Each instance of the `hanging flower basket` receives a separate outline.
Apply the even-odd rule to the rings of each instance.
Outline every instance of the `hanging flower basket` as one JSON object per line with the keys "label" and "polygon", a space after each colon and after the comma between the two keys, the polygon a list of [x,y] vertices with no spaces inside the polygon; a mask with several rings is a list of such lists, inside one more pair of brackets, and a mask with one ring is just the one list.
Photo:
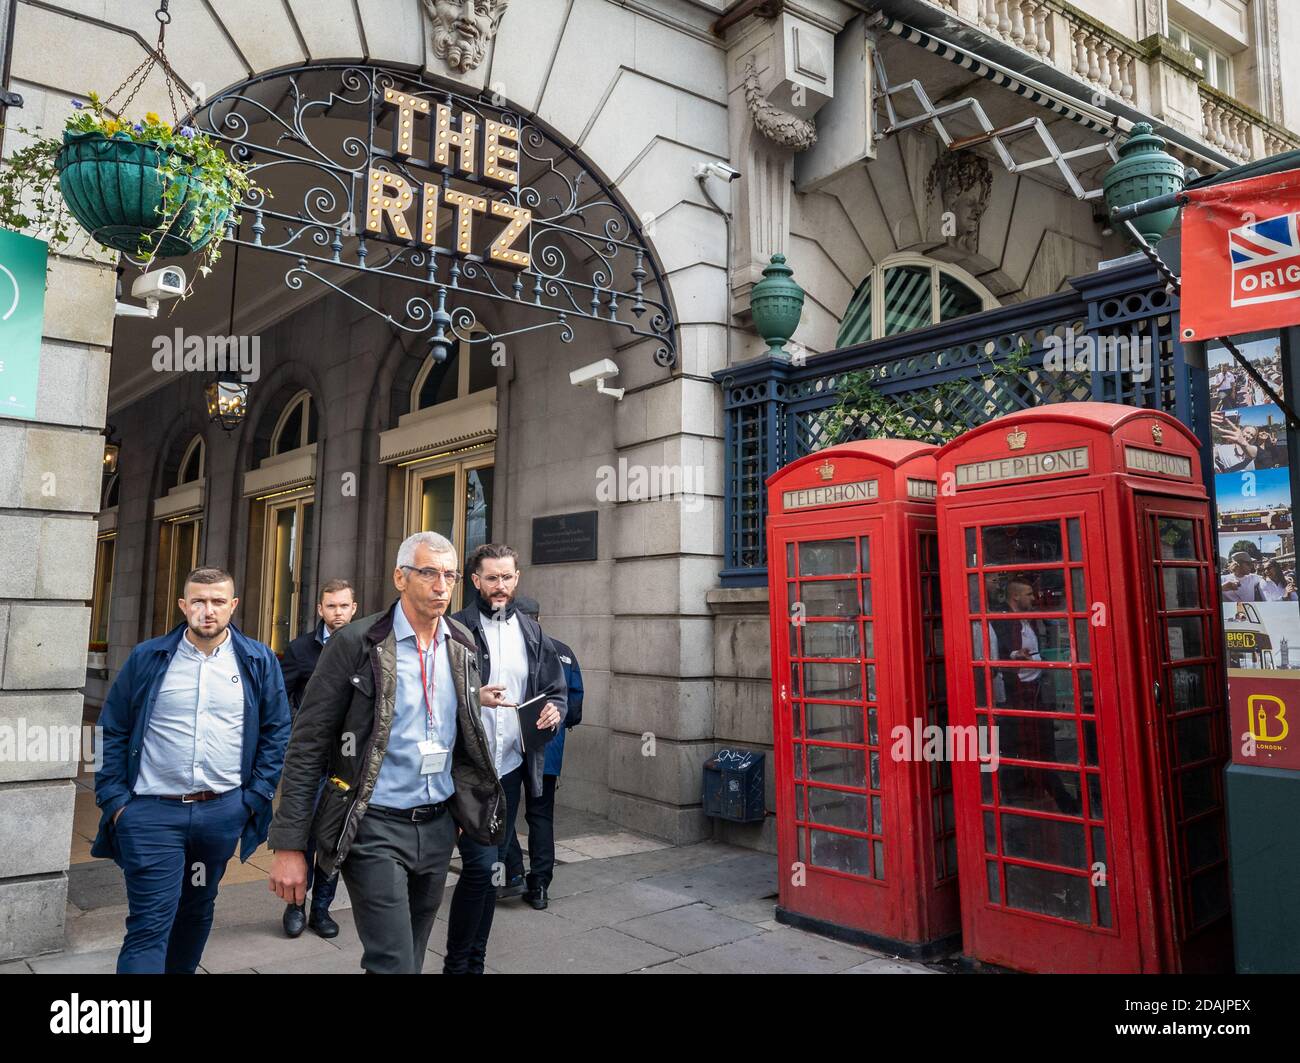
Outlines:
{"label": "hanging flower basket", "polygon": [[156,140],[135,140],[122,133],[66,131],[54,163],[64,201],[73,216],[97,242],[131,255],[172,257],[194,253],[204,248],[215,235],[219,236],[233,208],[230,180],[222,178],[216,186],[192,156]]}

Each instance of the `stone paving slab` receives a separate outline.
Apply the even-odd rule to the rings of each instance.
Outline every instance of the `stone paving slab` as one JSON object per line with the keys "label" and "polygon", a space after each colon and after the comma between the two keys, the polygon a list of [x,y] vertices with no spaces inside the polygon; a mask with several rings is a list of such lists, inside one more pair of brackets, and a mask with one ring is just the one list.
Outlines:
{"label": "stone paving slab", "polygon": [[784,973],[830,974],[848,969],[880,955],[783,926],[781,929],[749,937],[681,958],[681,964],[701,973],[719,974]]}
{"label": "stone paving slab", "polygon": [[288,962],[315,954],[327,955],[338,951],[338,947],[310,932],[306,932],[296,940],[287,938],[277,924],[274,929],[261,925],[238,925],[212,930],[202,957],[202,966],[211,973],[218,973],[250,967],[256,969],[282,962]]}
{"label": "stone paving slab", "polygon": [[585,928],[612,926],[638,916],[664,912],[690,905],[691,899],[681,893],[667,890],[642,882],[631,882],[552,901],[548,910]]}
{"label": "stone paving slab", "polygon": [[599,927],[575,936],[562,938],[555,942],[508,950],[494,958],[493,967],[503,973],[606,974],[627,973],[675,959],[675,954],[607,927]]}
{"label": "stone paving slab", "polygon": [[696,974],[700,973],[684,966],[676,961],[670,961],[630,973],[637,974]]}
{"label": "stone paving slab", "polygon": [[33,958],[27,961],[35,974],[113,974],[116,970],[116,964],[119,948],[115,946],[111,948],[79,953],[64,952],[42,957]]}
{"label": "stone paving slab", "polygon": [[684,907],[639,917],[615,924],[614,929],[681,955],[698,952],[760,933],[759,929],[749,923],[723,915],[703,904],[693,904]]}
{"label": "stone paving slab", "polygon": [[26,961],[19,960],[7,963],[0,964],[0,975],[11,974],[29,974],[33,973],[31,969]]}
{"label": "stone paving slab", "polygon": [[921,964],[896,957],[886,957],[880,956],[868,960],[842,972],[846,974],[935,974],[940,973]]}
{"label": "stone paving slab", "polygon": [[700,867],[685,867],[678,870],[641,879],[642,883],[681,893],[693,901],[702,901],[717,909],[746,902],[761,900],[777,894],[777,886],[775,860],[768,854],[750,853]]}

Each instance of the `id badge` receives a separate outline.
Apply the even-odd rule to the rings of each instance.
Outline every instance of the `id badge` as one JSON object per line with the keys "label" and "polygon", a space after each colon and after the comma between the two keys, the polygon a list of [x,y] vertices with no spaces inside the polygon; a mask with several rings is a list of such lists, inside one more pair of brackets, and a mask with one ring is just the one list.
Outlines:
{"label": "id badge", "polygon": [[430,738],[419,742],[418,746],[421,757],[420,773],[423,775],[440,774],[445,770],[449,751]]}

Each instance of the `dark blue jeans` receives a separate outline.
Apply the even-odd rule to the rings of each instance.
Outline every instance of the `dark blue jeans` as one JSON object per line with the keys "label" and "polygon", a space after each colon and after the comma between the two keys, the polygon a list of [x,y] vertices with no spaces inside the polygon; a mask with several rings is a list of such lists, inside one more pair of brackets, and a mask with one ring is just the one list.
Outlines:
{"label": "dark blue jeans", "polygon": [[497,884],[492,879],[498,865],[498,847],[477,842],[462,832],[458,841],[462,870],[452,896],[448,917],[448,929],[444,974],[484,974],[486,950],[494,916]]}
{"label": "dark blue jeans", "polygon": [[305,856],[308,870],[305,890],[310,893],[310,907],[312,912],[327,913],[336,893],[339,876],[337,870],[333,876],[327,876],[319,872],[315,862],[316,843],[314,836],[309,841]]}
{"label": "dark blue jeans", "polygon": [[524,765],[502,777],[501,781],[507,797],[507,835],[499,850],[499,858],[505,867],[508,880],[524,873],[523,855],[515,827],[522,789],[525,808],[525,818],[529,828],[529,865],[526,883],[531,890],[538,887],[548,888],[552,879],[555,859],[554,824],[554,808],[556,776],[543,775],[544,790],[541,797],[533,797],[529,791]]}
{"label": "dark blue jeans", "polygon": [[210,931],[218,886],[250,815],[238,786],[214,800],[190,803],[148,796],[134,796],[123,809],[114,828],[120,866],[124,872],[129,904],[125,938],[117,961],[117,973],[195,973]]}

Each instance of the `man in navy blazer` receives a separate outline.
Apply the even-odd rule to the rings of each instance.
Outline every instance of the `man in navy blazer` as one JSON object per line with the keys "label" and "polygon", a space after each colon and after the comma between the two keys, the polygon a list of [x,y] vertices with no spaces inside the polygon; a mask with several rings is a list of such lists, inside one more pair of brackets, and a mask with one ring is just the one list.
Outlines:
{"label": "man in navy blazer", "polygon": [[179,607],[186,621],[167,634],[136,646],[116,678],[100,714],[101,758],[96,777],[96,802],[103,813],[91,855],[113,858],[124,870],[129,906],[125,937],[117,962],[117,973],[195,973],[211,927],[218,885],[237,844],[245,862],[266,838],[290,729],[290,714],[278,660],[268,647],[247,637],[229,622],[238,601],[229,572],[202,566],[188,574]]}

